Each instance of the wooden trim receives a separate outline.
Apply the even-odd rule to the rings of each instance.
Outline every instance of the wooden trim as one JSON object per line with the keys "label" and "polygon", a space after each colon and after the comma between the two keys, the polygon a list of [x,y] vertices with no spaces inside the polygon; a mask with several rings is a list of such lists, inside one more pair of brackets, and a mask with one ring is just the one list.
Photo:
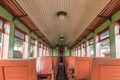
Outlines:
{"label": "wooden trim", "polygon": [[[22,8],[17,2],[16,0],[7,0],[9,1],[4,0],[0,0],[0,4],[10,13],[14,16],[12,17],[22,15],[26,14],[26,13]],[[26,27],[27,25],[27,28],[31,30],[31,31],[39,28],[38,27],[39,26],[36,26],[29,16],[27,16],[25,17],[17,19],[24,24]],[[47,43],[48,40],[44,35],[40,30],[40,28],[39,31],[35,31],[34,34],[36,34],[38,36]],[[51,47],[51,43],[49,42],[48,43]],[[44,36],[45,37],[42,37],[40,36]]]}
{"label": "wooden trim", "polygon": [[[116,12],[120,10],[120,6],[119,8],[120,4],[120,0],[111,0],[107,5],[98,15],[107,16],[105,17],[111,16],[116,13]],[[104,22],[108,19],[104,19],[102,18],[96,17],[88,26],[86,29],[91,29],[91,31],[86,33],[85,35],[83,31],[82,34],[79,36],[84,36],[89,34],[92,33],[92,29],[94,33],[94,30],[98,27]],[[80,37],[76,38],[79,40],[82,40],[82,38]],[[76,45],[73,43],[72,46],[73,47]]]}

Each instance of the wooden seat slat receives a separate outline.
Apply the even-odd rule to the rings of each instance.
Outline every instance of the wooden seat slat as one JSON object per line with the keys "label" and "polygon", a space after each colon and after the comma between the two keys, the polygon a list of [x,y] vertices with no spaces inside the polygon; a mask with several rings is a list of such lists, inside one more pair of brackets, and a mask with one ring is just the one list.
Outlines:
{"label": "wooden seat slat", "polygon": [[0,80],[19,80],[17,79],[22,80],[37,80],[36,71],[36,64],[34,59],[30,60],[0,60]]}
{"label": "wooden seat slat", "polygon": [[76,79],[78,79],[82,80],[83,79],[88,80],[90,77],[91,70],[92,68],[92,58],[88,57],[78,57],[80,58],[76,58],[75,61],[75,75]]}
{"label": "wooden seat slat", "polygon": [[120,59],[114,59],[100,58],[102,59],[98,58],[95,58],[93,61],[93,65],[91,77],[91,80],[120,80]]}

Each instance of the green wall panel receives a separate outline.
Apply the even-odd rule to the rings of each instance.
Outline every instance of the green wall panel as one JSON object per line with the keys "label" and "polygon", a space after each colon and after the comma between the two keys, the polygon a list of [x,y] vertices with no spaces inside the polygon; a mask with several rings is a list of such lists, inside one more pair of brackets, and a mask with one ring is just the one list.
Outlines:
{"label": "green wall panel", "polygon": [[9,41],[9,49],[8,58],[12,58],[13,57],[12,53],[13,55],[14,43],[14,37],[15,27],[13,23],[11,21],[10,28],[10,34],[9,38],[10,36]]}
{"label": "green wall panel", "polygon": [[110,56],[111,58],[115,58],[116,57],[116,53],[115,42],[115,28],[113,23],[111,23],[109,27],[110,29]]}
{"label": "green wall panel", "polygon": [[53,48],[53,56],[59,56],[58,50],[55,48]]}
{"label": "green wall panel", "polygon": [[71,50],[71,49],[67,47],[67,50],[65,52],[65,56],[70,56]]}

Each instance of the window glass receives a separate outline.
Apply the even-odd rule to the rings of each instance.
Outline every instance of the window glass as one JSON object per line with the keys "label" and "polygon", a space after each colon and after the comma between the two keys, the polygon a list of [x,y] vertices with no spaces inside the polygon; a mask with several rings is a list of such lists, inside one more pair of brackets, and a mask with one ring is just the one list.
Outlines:
{"label": "window glass", "polygon": [[0,20],[0,29],[3,29],[3,22],[4,21]]}
{"label": "window glass", "polygon": [[31,45],[30,48],[30,53],[29,57],[33,57],[34,49],[34,45]]}
{"label": "window glass", "polygon": [[[0,54],[1,56],[2,48],[2,37],[3,33],[1,31],[0,34]],[[1,19],[0,21],[0,30],[4,29],[3,28],[3,23]]]}
{"label": "window glass", "polygon": [[20,38],[24,40],[25,37],[24,32],[23,34],[20,30],[16,29],[15,32],[15,36]]}
{"label": "window glass", "polygon": [[33,57],[34,55],[34,51],[35,43],[35,39],[31,38],[31,44],[30,49],[30,53],[29,57]]}
{"label": "window glass", "polygon": [[39,43],[39,56],[42,56],[42,45],[43,44]]}
{"label": "window glass", "polygon": [[90,52],[89,50],[90,54],[90,56],[93,57],[94,55],[94,47],[95,46],[91,45],[89,47]]}
{"label": "window glass", "polygon": [[22,58],[24,49],[24,41],[17,38],[15,38],[14,45],[13,58]]}
{"label": "window glass", "polygon": [[93,44],[94,43],[93,39],[90,39],[89,42],[89,44]]}
{"label": "window glass", "polygon": [[2,53],[2,39],[3,35],[1,31],[0,33],[0,56]]}
{"label": "window glass", "polygon": [[15,34],[14,45],[13,58],[22,58],[23,57],[24,49],[25,35],[23,32],[18,29],[15,29]]}
{"label": "window glass", "polygon": [[83,44],[82,47],[82,55],[80,56],[84,57],[85,55],[85,44]]}
{"label": "window glass", "polygon": [[110,53],[110,40],[108,39],[105,40],[100,42],[101,55],[103,57],[107,54],[105,53]]}
{"label": "window glass", "polygon": [[108,37],[109,37],[109,31],[107,31],[101,34],[100,35],[100,40],[104,39]]}
{"label": "window glass", "polygon": [[88,47],[89,49],[88,53],[89,52],[90,57],[93,57],[94,53],[94,48],[93,43],[94,45],[94,39],[92,37],[89,41]]}

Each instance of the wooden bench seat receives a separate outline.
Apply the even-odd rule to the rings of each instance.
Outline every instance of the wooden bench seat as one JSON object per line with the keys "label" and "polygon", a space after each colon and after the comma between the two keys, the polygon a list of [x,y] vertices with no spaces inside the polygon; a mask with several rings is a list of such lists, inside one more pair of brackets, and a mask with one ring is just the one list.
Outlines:
{"label": "wooden bench seat", "polygon": [[70,79],[71,80],[74,73],[75,65],[75,57],[71,56],[68,57],[67,55],[65,58],[65,67],[67,74],[68,79]]}
{"label": "wooden bench seat", "polygon": [[88,57],[77,57],[75,60],[75,71],[74,75],[77,80],[89,80],[90,79],[90,75],[92,67],[92,58]]}
{"label": "wooden bench seat", "polygon": [[31,59],[32,60],[0,60],[0,80],[19,80],[17,79],[22,80],[37,80],[36,76],[37,78],[36,73],[36,67],[35,60]]}
{"label": "wooden bench seat", "polygon": [[93,63],[92,73],[91,76],[91,80],[120,80],[120,59],[116,59],[102,58],[94,58]]}
{"label": "wooden bench seat", "polygon": [[74,69],[75,67],[75,57],[71,56],[69,57],[65,57],[65,66],[67,71],[71,70],[69,69]]}
{"label": "wooden bench seat", "polygon": [[49,78],[47,77],[51,77],[51,80],[54,80],[54,74],[52,61],[52,57],[40,57],[36,59],[37,70],[38,78],[41,79],[42,79],[43,75],[45,76],[43,77]]}
{"label": "wooden bench seat", "polygon": [[53,62],[53,67],[54,75],[54,79],[56,79],[57,72],[58,62],[58,58],[59,57],[55,56],[53,58],[52,56]]}

